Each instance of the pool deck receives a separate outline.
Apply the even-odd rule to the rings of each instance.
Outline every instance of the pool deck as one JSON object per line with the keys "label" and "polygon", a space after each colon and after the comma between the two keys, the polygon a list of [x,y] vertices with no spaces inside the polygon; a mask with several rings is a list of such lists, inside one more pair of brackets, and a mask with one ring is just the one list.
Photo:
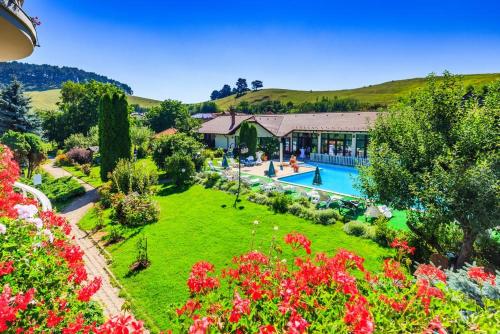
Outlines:
{"label": "pool deck", "polygon": [[[299,162],[299,172],[296,174],[290,166],[283,166],[283,170],[280,170],[279,163],[278,161],[273,161],[276,173],[276,177],[272,177],[275,179],[287,176],[294,175],[314,171],[315,169],[314,167],[304,166],[303,162]],[[242,166],[241,170],[243,174],[244,173],[249,174],[256,176],[262,177],[266,176],[264,172],[269,170],[270,161],[264,161],[261,165],[250,167],[246,167]]]}

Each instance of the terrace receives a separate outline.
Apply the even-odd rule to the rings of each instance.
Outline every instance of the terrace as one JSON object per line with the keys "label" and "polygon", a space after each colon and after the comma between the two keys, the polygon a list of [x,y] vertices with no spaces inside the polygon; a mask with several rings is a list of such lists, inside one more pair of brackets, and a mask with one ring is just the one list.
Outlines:
{"label": "terrace", "polygon": [[8,61],[20,59],[30,56],[38,44],[38,40],[36,28],[37,20],[28,15],[22,8],[24,1],[0,0],[0,45],[2,46],[0,50],[0,61]]}

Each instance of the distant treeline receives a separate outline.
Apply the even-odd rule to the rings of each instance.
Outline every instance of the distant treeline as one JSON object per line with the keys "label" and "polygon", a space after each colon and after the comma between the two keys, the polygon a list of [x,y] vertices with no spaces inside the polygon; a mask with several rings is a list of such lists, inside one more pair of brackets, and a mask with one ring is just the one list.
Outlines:
{"label": "distant treeline", "polygon": [[109,83],[115,85],[129,95],[133,94],[132,88],[128,85],[101,75],[91,72],[87,72],[77,68],[71,67],[63,67],[48,65],[39,65],[16,62],[10,62],[8,63],[0,63],[0,86],[7,86],[15,78],[23,84],[25,90],[30,91],[40,91],[52,89],[59,89],[65,81],[70,81],[84,83],[93,80],[104,83]]}
{"label": "distant treeline", "polygon": [[[227,84],[223,85],[222,89],[212,91],[210,98],[211,100],[215,100],[224,98],[234,94],[238,97],[243,96],[246,92],[250,90],[248,87],[247,80],[243,78],[238,78],[237,83],[236,81],[235,87],[231,88],[231,86]],[[260,80],[255,80],[251,82],[252,91],[256,91],[263,88],[263,82]]]}
{"label": "distant treeline", "polygon": [[[353,111],[359,111],[374,110],[386,106],[384,105],[363,103],[356,99],[350,98],[336,98],[331,99],[325,97],[314,102],[310,102],[294,103],[290,101],[285,103],[278,100],[269,100],[261,102],[257,102],[251,103],[247,101],[242,101],[234,107],[238,113],[254,114],[260,114],[273,113],[277,114],[292,113],[311,113]],[[224,111],[219,108],[215,102],[205,102],[203,103],[189,106],[189,110],[191,114],[198,113],[211,113]]]}

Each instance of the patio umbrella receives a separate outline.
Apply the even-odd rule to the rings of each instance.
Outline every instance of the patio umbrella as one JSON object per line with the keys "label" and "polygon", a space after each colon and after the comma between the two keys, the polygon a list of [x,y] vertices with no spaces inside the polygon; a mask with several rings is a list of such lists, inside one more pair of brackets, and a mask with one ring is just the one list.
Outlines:
{"label": "patio umbrella", "polygon": [[276,174],[273,162],[271,160],[270,163],[268,171],[268,177],[272,177],[276,176]]}
{"label": "patio umbrella", "polygon": [[226,155],[224,154],[222,162],[222,167],[225,169],[229,168],[229,166]]}
{"label": "patio umbrella", "polygon": [[313,180],[313,185],[321,185],[322,183],[322,181],[319,168],[317,165],[315,172],[315,174]]}

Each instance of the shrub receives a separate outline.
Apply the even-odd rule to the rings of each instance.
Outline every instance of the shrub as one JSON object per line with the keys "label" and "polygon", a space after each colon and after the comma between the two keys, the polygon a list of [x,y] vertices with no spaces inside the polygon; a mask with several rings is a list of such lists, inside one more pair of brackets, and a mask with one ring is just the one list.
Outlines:
{"label": "shrub", "polygon": [[147,268],[150,264],[150,262],[148,256],[148,247],[147,240],[146,236],[142,235],[138,238],[138,239],[136,243],[136,249],[137,253],[135,262],[130,266],[130,271],[134,272],[135,271],[141,270]]}
{"label": "shrub", "polygon": [[71,134],[68,138],[64,140],[64,147],[66,151],[69,151],[74,148],[87,148],[90,146],[92,146],[90,142],[89,137],[79,133],[76,134]]}
{"label": "shrub", "polygon": [[269,205],[270,204],[269,199],[267,196],[256,192],[253,192],[248,195],[248,200],[257,204],[265,205]]}
{"label": "shrub", "polygon": [[328,225],[334,224],[339,218],[340,217],[338,213],[332,209],[328,209],[326,210],[318,210],[315,216],[315,221],[317,224]]}
{"label": "shrub", "polygon": [[224,150],[221,148],[216,148],[218,149],[214,150],[213,154],[215,158],[222,158],[224,154]]}
{"label": "shrub", "polygon": [[479,236],[474,248],[478,258],[485,264],[493,265],[496,268],[500,268],[500,241],[496,240],[492,237],[491,232],[486,232]]}
{"label": "shrub", "polygon": [[177,186],[181,186],[188,185],[192,183],[195,172],[195,166],[193,162],[189,156],[184,155],[177,153],[167,158],[166,157],[165,166],[168,175],[171,179]]}
{"label": "shrub", "polygon": [[208,173],[206,176],[208,177],[205,179],[204,186],[207,188],[213,188],[221,178],[221,175],[217,173]]}
{"label": "shrub", "polygon": [[[49,175],[50,174],[43,173],[43,180],[42,184],[36,187],[42,191],[54,204],[62,203],[74,198],[85,193],[84,187],[74,178],[70,176],[67,177],[55,178]],[[32,180],[25,180],[26,183],[32,184]]]}
{"label": "shrub", "polygon": [[272,210],[276,213],[286,213],[290,204],[291,201],[289,197],[283,194],[278,194],[272,198],[271,201],[271,206]]}
{"label": "shrub", "polygon": [[74,148],[72,149],[66,153],[67,157],[74,163],[81,164],[87,164],[92,162],[92,152],[86,149],[80,148]]}
{"label": "shrub", "polygon": [[152,141],[153,151],[152,157],[154,161],[159,168],[164,170],[168,170],[166,163],[168,157],[178,154],[189,158],[194,164],[197,171],[201,170],[204,163],[204,159],[202,153],[203,145],[194,138],[183,133],[177,133],[177,134],[166,136],[162,136]]}
{"label": "shrub", "polygon": [[357,221],[352,221],[350,222],[345,224],[343,228],[343,229],[347,234],[356,236],[363,237],[367,234],[367,225],[361,222]]}
{"label": "shrub", "polygon": [[478,302],[478,303],[483,304],[483,300],[486,298],[494,300],[500,300],[500,272],[497,271],[497,275],[487,272],[482,267],[478,267],[475,265],[466,264],[464,267],[456,271],[449,270],[445,272],[448,277],[448,283],[450,288],[462,292]]}
{"label": "shrub", "polygon": [[117,225],[112,225],[114,226],[111,226],[106,237],[106,240],[108,244],[113,244],[118,242],[124,239],[124,236],[123,231],[121,227]]}
{"label": "shrub", "polygon": [[115,196],[113,207],[112,219],[113,219],[122,225],[132,227],[150,224],[158,221],[160,211],[156,203],[148,196],[132,193],[125,196],[123,195]]}
{"label": "shrub", "polygon": [[381,245],[384,246],[388,246],[396,237],[397,232],[389,227],[387,219],[384,217],[379,217],[375,222],[376,229],[375,230],[375,241]]}
{"label": "shrub", "polygon": [[100,198],[100,202],[103,207],[103,208],[107,208],[111,207],[112,203],[113,195],[112,189],[112,185],[111,180],[107,182],[102,184],[100,188],[98,190]]}
{"label": "shrub", "polygon": [[80,170],[84,175],[89,176],[91,172],[91,166],[88,162],[87,164],[80,165],[79,170],[80,168]]}
{"label": "shrub", "polygon": [[65,154],[58,154],[55,159],[55,160],[54,164],[57,166],[70,166],[72,163],[71,159]]}
{"label": "shrub", "polygon": [[142,162],[134,163],[129,160],[120,159],[117,164],[111,175],[111,190],[114,192],[121,192],[125,194],[128,194],[132,192],[136,192],[140,194],[147,194],[151,193],[151,188],[158,182],[158,174],[155,170],[147,166]]}
{"label": "shrub", "polygon": [[302,217],[303,211],[307,209],[299,203],[297,202],[293,202],[288,208],[288,212],[295,216],[300,217]]}

